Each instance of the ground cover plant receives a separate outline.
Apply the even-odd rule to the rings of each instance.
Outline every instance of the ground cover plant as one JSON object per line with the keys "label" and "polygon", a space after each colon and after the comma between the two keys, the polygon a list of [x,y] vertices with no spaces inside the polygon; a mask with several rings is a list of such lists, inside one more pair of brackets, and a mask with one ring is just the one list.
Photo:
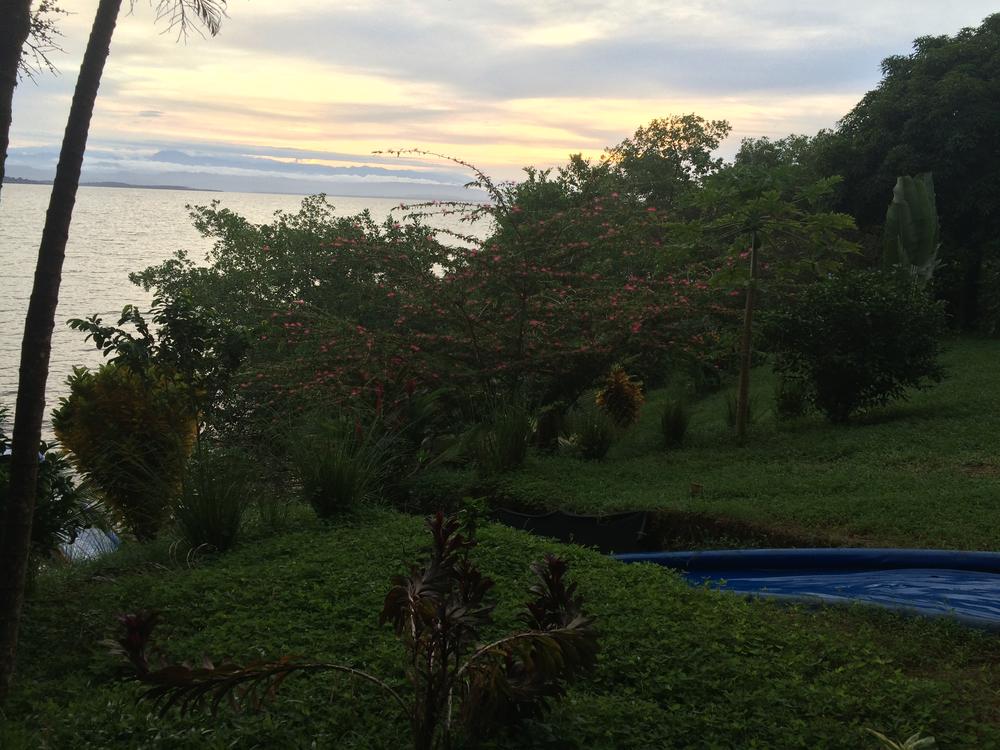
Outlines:
{"label": "ground cover plant", "polygon": [[[873,610],[789,608],[691,588],[672,573],[653,566],[622,565],[588,550],[549,543],[510,529],[484,524],[478,529],[477,566],[496,582],[495,638],[517,628],[520,604],[530,579],[525,562],[549,551],[565,557],[599,627],[602,646],[595,672],[572,683],[544,722],[530,721],[514,735],[493,737],[485,747],[703,748],[707,747],[828,748],[879,748],[868,727],[900,739],[918,731],[935,736],[941,747],[987,747],[1000,740],[994,695],[999,680],[996,638],[946,623],[904,618]],[[28,604],[20,679],[0,725],[4,748],[67,747],[288,747],[399,748],[397,708],[372,687],[333,676],[286,681],[280,699],[265,712],[157,716],[148,704],[135,701],[142,689],[121,675],[117,662],[100,642],[118,633],[114,616],[140,601],[160,611],[164,657],[176,661],[207,653],[250,662],[274,653],[305,654],[324,661],[345,662],[388,679],[406,680],[393,631],[377,625],[389,572],[405,573],[405,561],[419,557],[425,543],[419,519],[386,512],[369,512],[328,525],[305,525],[196,564],[152,565],[115,557],[44,578]]]}
{"label": "ground cover plant", "polygon": [[400,707],[409,724],[413,747],[417,750],[446,750],[463,738],[473,743],[501,728],[545,715],[553,702],[564,696],[569,680],[593,668],[598,650],[598,637],[591,618],[583,611],[583,598],[566,576],[567,562],[551,554],[530,565],[536,579],[520,618],[522,629],[483,645],[481,631],[492,623],[494,581],[481,573],[469,556],[476,543],[473,524],[439,512],[426,520],[432,541],[425,565],[412,564],[407,574],[394,576],[378,622],[391,625],[404,650],[408,691],[355,667],[306,660],[293,656],[241,665],[229,662],[214,664],[206,658],[197,668],[184,664],[165,664],[157,657],[152,635],[160,614],[145,609],[118,616],[124,632],[112,645],[114,652],[124,657],[134,671],[135,679],[148,687],[142,698],[155,702],[163,715],[175,707],[185,714],[228,699],[235,705],[260,709],[267,700],[277,699],[278,689],[290,675],[334,672],[376,685]]}

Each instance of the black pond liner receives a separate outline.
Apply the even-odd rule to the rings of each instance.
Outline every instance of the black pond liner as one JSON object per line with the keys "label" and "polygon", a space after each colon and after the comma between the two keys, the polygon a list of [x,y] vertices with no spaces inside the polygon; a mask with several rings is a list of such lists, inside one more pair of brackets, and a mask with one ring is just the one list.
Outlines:
{"label": "black pond liner", "polygon": [[528,514],[501,508],[494,511],[494,519],[508,526],[561,541],[595,548],[605,554],[633,552],[642,549],[648,517],[648,512],[629,512],[600,515],[580,515],[558,511],[542,514]]}

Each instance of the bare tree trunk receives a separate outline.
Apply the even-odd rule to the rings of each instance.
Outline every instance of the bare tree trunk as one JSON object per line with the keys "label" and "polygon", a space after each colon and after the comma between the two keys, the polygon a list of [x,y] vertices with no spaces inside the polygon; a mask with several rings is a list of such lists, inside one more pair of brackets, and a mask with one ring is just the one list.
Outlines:
{"label": "bare tree trunk", "polygon": [[38,450],[45,407],[45,393],[54,323],[66,245],[94,106],[122,0],[100,0],[74,93],[43,231],[22,342],[19,381],[13,432],[13,449],[8,503],[0,543],[0,704],[9,696],[15,662],[18,628],[23,602],[38,472]]}
{"label": "bare tree trunk", "polygon": [[737,402],[736,427],[737,439],[743,440],[746,434],[750,413],[749,401],[750,373],[752,361],[752,323],[755,305],[757,270],[757,259],[760,242],[758,233],[754,231],[751,236],[750,259],[750,271],[746,295],[744,318],[740,347],[740,363]]}
{"label": "bare tree trunk", "polygon": [[9,143],[9,133],[12,121],[12,100],[17,83],[18,69],[24,45],[31,28],[30,0],[0,0],[0,192],[5,172],[5,164]]}

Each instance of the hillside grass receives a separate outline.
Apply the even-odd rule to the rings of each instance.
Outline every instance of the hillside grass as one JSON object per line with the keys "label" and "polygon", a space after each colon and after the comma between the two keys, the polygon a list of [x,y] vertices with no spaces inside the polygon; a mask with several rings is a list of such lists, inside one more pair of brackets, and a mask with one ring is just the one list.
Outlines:
{"label": "hillside grass", "polygon": [[[1000,645],[995,637],[945,622],[906,618],[867,608],[815,609],[783,606],[690,587],[675,574],[655,566],[622,564],[585,549],[562,546],[487,523],[474,559],[498,583],[498,631],[512,626],[529,582],[528,563],[548,549],[565,555],[600,629],[602,649],[597,672],[575,684],[548,719],[486,744],[498,748],[878,748],[865,726],[899,737],[920,730],[937,736],[940,748],[1000,747]],[[402,649],[376,618],[391,577],[419,554],[427,538],[418,518],[376,510],[328,528],[315,524],[279,536],[250,541],[229,554],[192,563],[148,556],[116,555],[97,563],[44,574],[27,605],[16,690],[0,726],[2,748],[406,748],[406,725],[373,688],[336,677],[291,677],[269,712],[238,714],[224,707],[217,716],[158,717],[149,705],[135,703],[140,687],[122,679],[101,641],[115,634],[114,614],[143,607],[162,611],[159,641],[169,658],[198,660],[204,654],[247,660],[291,654],[352,664],[401,683]]]}
{"label": "hillside grass", "polygon": [[[787,423],[777,420],[773,412],[775,377],[766,366],[754,370],[752,384],[757,417],[746,442],[739,445],[726,422],[726,390],[694,403],[688,441],[682,449],[663,450],[658,422],[669,391],[652,392],[639,420],[601,462],[585,462],[570,457],[535,455],[522,471],[503,477],[496,491],[501,500],[526,508],[600,512],[637,509],[668,511],[752,523],[764,544],[771,535],[805,543],[1000,550],[1000,381],[996,375],[1000,352],[999,341],[965,338],[951,342],[943,359],[949,376],[930,390],[911,392],[909,399],[874,411],[845,426],[830,425],[816,413]],[[702,485],[701,495],[691,496],[692,483]],[[739,546],[748,539],[721,540]]]}

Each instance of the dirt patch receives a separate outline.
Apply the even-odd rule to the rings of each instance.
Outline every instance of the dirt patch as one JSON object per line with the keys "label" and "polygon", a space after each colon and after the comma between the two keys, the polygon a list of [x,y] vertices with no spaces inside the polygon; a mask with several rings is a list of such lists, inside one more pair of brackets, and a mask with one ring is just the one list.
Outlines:
{"label": "dirt patch", "polygon": [[993,464],[974,462],[965,464],[960,467],[961,472],[967,476],[975,478],[995,478],[1000,477],[1000,466]]}
{"label": "dirt patch", "polygon": [[824,534],[790,526],[778,526],[728,517],[696,512],[672,510],[659,510],[650,512],[646,535],[643,546],[649,550],[661,550],[678,551],[704,549],[775,548],[866,546],[863,541],[828,534]]}

